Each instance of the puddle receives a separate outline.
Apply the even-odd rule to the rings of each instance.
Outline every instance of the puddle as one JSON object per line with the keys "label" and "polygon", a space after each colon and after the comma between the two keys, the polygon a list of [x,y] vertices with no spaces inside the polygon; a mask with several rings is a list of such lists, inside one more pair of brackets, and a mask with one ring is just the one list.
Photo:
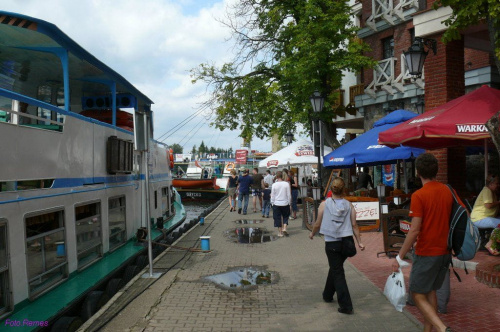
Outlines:
{"label": "puddle", "polygon": [[268,270],[251,267],[246,267],[244,268],[240,268],[224,273],[206,277],[205,279],[225,289],[236,290],[246,290],[255,289],[259,285],[273,284],[276,283],[278,278],[277,273],[268,271]]}
{"label": "puddle", "polygon": [[246,220],[236,220],[233,222],[240,224],[253,224],[262,223],[265,221],[263,220],[248,220],[244,219]]}
{"label": "puddle", "polygon": [[264,228],[258,228],[250,227],[246,228],[242,226],[241,228],[237,228],[226,231],[226,235],[230,238],[229,239],[236,243],[249,244],[270,242],[276,240],[278,237],[274,235],[270,235],[272,234]]}

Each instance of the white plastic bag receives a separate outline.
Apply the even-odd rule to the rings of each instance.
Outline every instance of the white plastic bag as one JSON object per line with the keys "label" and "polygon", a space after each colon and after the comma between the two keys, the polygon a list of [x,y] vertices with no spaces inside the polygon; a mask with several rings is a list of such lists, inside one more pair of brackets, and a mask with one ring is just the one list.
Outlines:
{"label": "white plastic bag", "polygon": [[406,292],[404,280],[404,276],[400,268],[399,271],[392,273],[388,278],[384,290],[384,294],[388,299],[395,307],[397,311],[402,312],[403,309],[406,303]]}

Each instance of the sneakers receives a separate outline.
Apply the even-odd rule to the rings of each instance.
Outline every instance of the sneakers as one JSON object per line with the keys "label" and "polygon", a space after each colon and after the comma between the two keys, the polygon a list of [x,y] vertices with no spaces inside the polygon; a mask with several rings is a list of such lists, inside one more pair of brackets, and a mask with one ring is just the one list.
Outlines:
{"label": "sneakers", "polygon": [[291,217],[289,217],[289,220],[293,220],[297,218]]}
{"label": "sneakers", "polygon": [[241,214],[242,209],[240,207],[238,210],[238,214]]}

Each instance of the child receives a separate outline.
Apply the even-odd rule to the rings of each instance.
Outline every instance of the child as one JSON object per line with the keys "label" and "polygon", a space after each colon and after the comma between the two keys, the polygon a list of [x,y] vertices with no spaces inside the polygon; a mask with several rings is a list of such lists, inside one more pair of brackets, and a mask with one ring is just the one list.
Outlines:
{"label": "child", "polygon": [[269,185],[268,183],[264,183],[264,189],[262,192],[263,203],[262,212],[262,217],[269,217],[270,205],[270,200],[271,190],[269,189]]}

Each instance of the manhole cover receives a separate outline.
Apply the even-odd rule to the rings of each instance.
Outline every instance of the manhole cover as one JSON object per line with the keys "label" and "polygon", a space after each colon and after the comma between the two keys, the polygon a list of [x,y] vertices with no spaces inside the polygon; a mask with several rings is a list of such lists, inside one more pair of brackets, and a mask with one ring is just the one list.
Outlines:
{"label": "manhole cover", "polygon": [[236,290],[248,290],[255,289],[259,285],[273,284],[276,283],[278,278],[277,273],[254,267],[245,267],[243,268],[239,268],[220,274],[205,277],[205,279],[225,289]]}
{"label": "manhole cover", "polygon": [[236,220],[233,222],[240,224],[253,224],[262,223],[265,221],[263,220],[249,220],[243,219],[245,220]]}
{"label": "manhole cover", "polygon": [[226,231],[226,235],[230,238],[229,239],[237,243],[247,244],[262,243],[273,241],[277,239],[277,236],[271,235],[265,228],[241,227],[242,228],[237,228]]}

